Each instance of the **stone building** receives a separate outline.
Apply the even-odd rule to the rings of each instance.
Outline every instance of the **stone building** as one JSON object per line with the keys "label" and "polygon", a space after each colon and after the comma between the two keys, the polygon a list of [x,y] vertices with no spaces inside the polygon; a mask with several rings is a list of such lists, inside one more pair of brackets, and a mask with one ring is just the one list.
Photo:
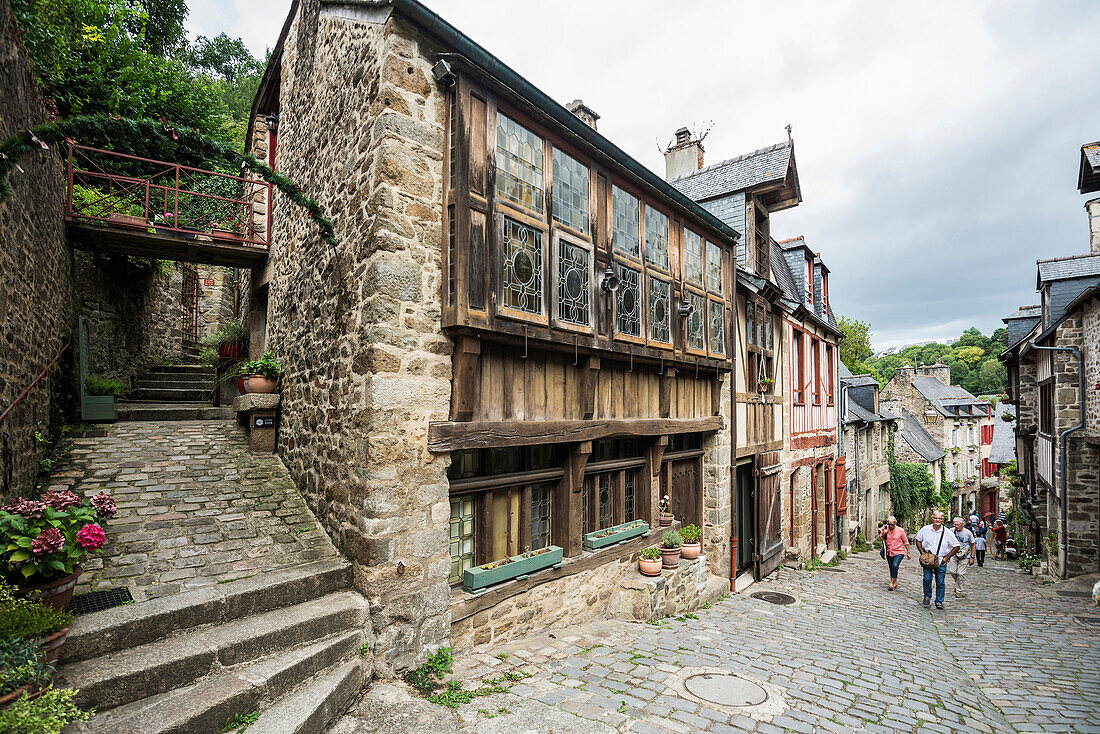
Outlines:
{"label": "stone building", "polygon": [[848,505],[848,524],[845,529],[849,534],[861,533],[864,538],[872,538],[879,524],[892,510],[889,491],[890,475],[887,455],[890,432],[895,431],[900,418],[881,406],[878,382],[869,375],[854,376],[842,363],[839,367],[841,406],[844,415],[843,436],[841,451],[845,458]]}
{"label": "stone building", "polygon": [[[1100,199],[1091,199],[1085,207],[1089,217],[1090,251],[1086,254],[1037,261],[1037,287],[1042,301],[1039,307],[1025,307],[1006,318],[1010,345],[1001,356],[1009,371],[1010,401],[1016,404],[1016,458],[1023,485],[1018,502],[1033,519],[1033,546],[1045,554],[1052,573],[1063,577],[1100,571],[1100,389],[1100,303]],[[1078,188],[1083,195],[1100,191],[1100,146],[1094,143],[1082,146]]]}

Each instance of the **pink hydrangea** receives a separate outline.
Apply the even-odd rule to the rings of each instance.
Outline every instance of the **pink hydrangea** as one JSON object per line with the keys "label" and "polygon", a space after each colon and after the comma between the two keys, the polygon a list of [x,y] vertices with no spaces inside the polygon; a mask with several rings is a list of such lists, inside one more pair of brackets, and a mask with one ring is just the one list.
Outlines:
{"label": "pink hydrangea", "polygon": [[60,492],[48,491],[42,495],[42,501],[51,507],[60,511],[63,511],[75,506],[80,505],[82,501],[80,497],[73,492],[68,490],[58,491]]}
{"label": "pink hydrangea", "polygon": [[63,548],[65,540],[63,534],[57,528],[47,528],[42,530],[38,537],[32,541],[32,552],[36,555],[52,554],[58,552]]}
{"label": "pink hydrangea", "polygon": [[4,507],[3,510],[10,513],[20,515],[28,518],[37,519],[42,518],[47,506],[44,502],[20,498],[12,503]]}
{"label": "pink hydrangea", "polygon": [[89,524],[80,529],[77,534],[77,542],[83,548],[93,551],[98,549],[104,545],[106,541],[106,535],[103,529],[99,525],[93,524]]}
{"label": "pink hydrangea", "polygon": [[116,503],[112,496],[103,491],[102,493],[93,496],[89,499],[99,516],[109,519],[113,518],[117,511]]}

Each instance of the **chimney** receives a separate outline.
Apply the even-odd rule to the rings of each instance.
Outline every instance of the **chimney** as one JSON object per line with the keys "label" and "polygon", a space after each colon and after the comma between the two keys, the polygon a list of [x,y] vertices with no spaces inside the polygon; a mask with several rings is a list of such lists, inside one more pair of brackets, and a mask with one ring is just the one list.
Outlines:
{"label": "chimney", "polygon": [[701,141],[693,139],[689,128],[683,127],[675,132],[675,143],[665,151],[666,173],[665,179],[669,181],[689,175],[703,168],[704,150]]}
{"label": "chimney", "polygon": [[1091,253],[1095,254],[1100,254],[1100,197],[1086,202],[1085,206],[1089,219]]}
{"label": "chimney", "polygon": [[938,356],[935,365],[924,366],[917,368],[917,373],[925,375],[932,376],[946,386],[950,386],[951,382],[950,371],[950,367],[944,363]]}
{"label": "chimney", "polygon": [[567,110],[572,113],[594,130],[597,130],[597,122],[600,117],[594,110],[584,104],[582,100],[577,99],[566,105]]}

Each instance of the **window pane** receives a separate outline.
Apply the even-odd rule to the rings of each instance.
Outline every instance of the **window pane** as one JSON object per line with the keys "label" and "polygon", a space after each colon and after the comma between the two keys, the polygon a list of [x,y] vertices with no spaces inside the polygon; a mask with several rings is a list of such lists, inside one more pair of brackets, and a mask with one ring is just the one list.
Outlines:
{"label": "window pane", "polygon": [[543,284],[542,232],[505,217],[503,229],[503,245],[502,249],[503,263],[504,306],[516,310],[534,314],[543,314],[542,296]]}
{"label": "window pane", "polygon": [[704,325],[706,317],[704,299],[695,293],[688,293],[689,301],[693,307],[691,315],[688,319],[687,332],[687,347],[699,351],[706,351],[705,329]]}
{"label": "window pane", "polygon": [[751,302],[746,302],[746,312],[747,326],[746,330],[748,343],[752,345],[757,345],[756,333],[755,308]]}
{"label": "window pane", "polygon": [[541,138],[504,115],[498,113],[496,163],[496,191],[499,196],[514,203],[539,211],[543,211],[543,142]]}
{"label": "window pane", "polygon": [[447,284],[448,301],[451,306],[455,305],[456,293],[456,255],[455,208],[453,204],[448,206],[448,248],[447,271]]}
{"label": "window pane", "polygon": [[598,509],[599,513],[598,522],[598,529],[603,529],[611,526],[611,473],[598,475]]}
{"label": "window pane", "polygon": [[646,260],[661,268],[668,269],[669,262],[668,257],[668,219],[663,213],[647,205],[645,218],[646,228]]}
{"label": "window pane", "polygon": [[560,150],[553,149],[553,219],[586,235],[589,231],[589,172],[588,168]]}
{"label": "window pane", "polygon": [[639,518],[634,517],[636,512],[635,499],[636,492],[635,489],[635,472],[627,470],[624,475],[624,500],[625,514],[624,521],[629,522]]}
{"label": "window pane", "polygon": [[711,292],[717,294],[722,294],[722,280],[721,251],[718,245],[707,241],[706,246],[706,267],[707,289]]}
{"label": "window pane", "polygon": [[558,255],[558,318],[571,323],[588,326],[590,322],[589,307],[590,279],[589,254],[585,249],[563,240],[559,240]]}
{"label": "window pane", "polygon": [[649,314],[650,336],[652,340],[668,344],[671,343],[670,320],[671,315],[670,306],[670,283],[651,277],[649,281]]}
{"label": "window pane", "polygon": [[689,230],[684,229],[684,251],[683,256],[685,277],[692,282],[699,284],[703,283],[702,262],[702,238]]}
{"label": "window pane", "polygon": [[589,511],[589,496],[593,489],[596,477],[592,476],[586,478],[584,490],[582,493],[582,533],[592,532]]}
{"label": "window pane", "polygon": [[711,349],[712,353],[725,354],[725,341],[724,306],[721,302],[709,301],[710,315],[709,328]]}
{"label": "window pane", "polygon": [[616,293],[616,331],[620,334],[637,337],[641,335],[640,302],[639,286],[640,274],[635,270],[619,265],[618,272],[620,283]]}
{"label": "window pane", "polygon": [[474,513],[475,502],[473,497],[457,497],[450,500],[449,544],[450,548],[451,566],[449,581],[453,582],[462,580],[463,571],[473,566],[475,518]]}
{"label": "window pane", "polygon": [[636,257],[640,255],[640,240],[639,223],[640,211],[638,199],[617,187],[613,185],[613,209],[612,232],[614,248]]}
{"label": "window pane", "polygon": [[550,504],[551,492],[551,485],[547,483],[532,485],[531,506],[531,550],[537,550],[549,546],[551,538],[550,528],[551,508]]}

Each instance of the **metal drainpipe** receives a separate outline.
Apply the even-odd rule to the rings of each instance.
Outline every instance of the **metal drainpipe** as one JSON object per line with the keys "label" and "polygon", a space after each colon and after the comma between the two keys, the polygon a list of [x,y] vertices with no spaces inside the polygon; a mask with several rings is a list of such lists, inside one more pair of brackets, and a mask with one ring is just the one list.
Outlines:
{"label": "metal drainpipe", "polygon": [[[1066,429],[1059,434],[1060,454],[1061,494],[1060,498],[1061,516],[1060,529],[1061,533],[1059,559],[1060,564],[1059,575],[1063,579],[1067,577],[1066,563],[1067,559],[1067,517],[1068,507],[1067,484],[1067,465],[1068,461],[1066,439],[1068,435],[1083,428],[1085,417],[1085,400],[1083,354],[1075,347],[1055,347],[1041,346],[1032,341],[1028,345],[1035,350],[1058,352],[1069,352],[1076,356],[1078,364],[1079,422],[1076,426]],[[1055,381],[1054,389],[1057,389],[1057,380],[1052,362],[1052,377]]]}

